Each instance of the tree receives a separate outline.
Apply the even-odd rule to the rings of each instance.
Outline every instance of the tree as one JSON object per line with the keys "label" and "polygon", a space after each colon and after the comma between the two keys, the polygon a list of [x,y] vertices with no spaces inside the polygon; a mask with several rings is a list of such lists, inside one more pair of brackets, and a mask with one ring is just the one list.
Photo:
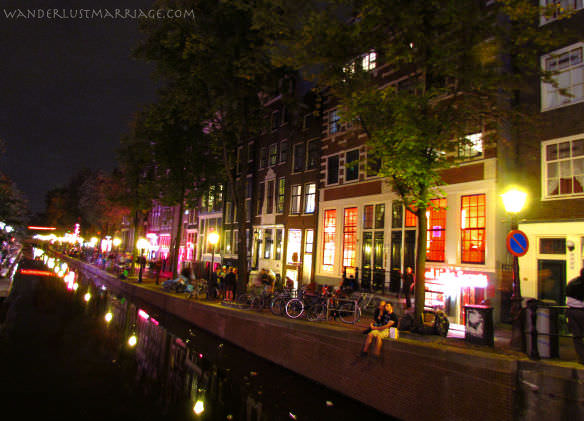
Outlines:
{"label": "tree", "polygon": [[18,189],[12,180],[2,173],[0,173],[0,220],[6,224],[11,226],[17,232],[22,233],[30,216],[28,208],[28,204],[22,193]]}
{"label": "tree", "polygon": [[[418,230],[416,264],[416,319],[421,320],[425,299],[424,283],[426,255],[426,210],[432,206],[432,199],[440,196],[441,170],[456,165],[455,153],[459,147],[469,143],[468,134],[479,132],[486,134],[485,141],[498,142],[501,147],[514,153],[512,131],[516,123],[527,116],[517,107],[516,94],[529,78],[542,77],[548,81],[550,76],[538,68],[538,51],[549,49],[555,40],[547,27],[536,27],[541,11],[531,0],[497,0],[490,2],[478,0],[403,0],[381,1],[374,0],[302,1],[272,0],[254,14],[255,26],[274,37],[274,62],[304,69],[306,77],[315,79],[322,89],[329,89],[329,94],[337,98],[344,112],[341,118],[352,123],[367,134],[369,151],[380,160],[379,175],[388,178],[408,209],[418,216]],[[382,81],[382,73],[363,65],[365,58],[383,64],[383,72],[394,75]],[[400,78],[401,84],[387,82]]]}
{"label": "tree", "polygon": [[[239,273],[243,282],[247,282],[247,238],[245,234],[249,227],[245,204],[246,190],[247,159],[240,161],[241,176],[235,173],[238,146],[243,145],[260,134],[265,124],[262,92],[271,94],[283,72],[271,63],[269,53],[269,44],[265,38],[266,33],[254,27],[252,20],[255,2],[250,0],[194,0],[180,3],[195,10],[197,18],[191,21],[167,20],[148,20],[141,26],[147,38],[137,49],[137,55],[156,64],[158,74],[170,88],[177,102],[182,104],[183,118],[191,120],[193,127],[204,122],[205,144],[219,160],[222,175],[238,216],[239,242],[238,249]],[[157,7],[173,7],[174,1],[158,1]]]}

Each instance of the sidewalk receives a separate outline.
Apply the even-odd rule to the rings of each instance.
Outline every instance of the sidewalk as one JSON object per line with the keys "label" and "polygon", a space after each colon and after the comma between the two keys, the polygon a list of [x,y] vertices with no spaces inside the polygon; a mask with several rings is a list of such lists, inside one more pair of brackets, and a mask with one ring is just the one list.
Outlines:
{"label": "sidewalk", "polygon": [[[436,335],[424,335],[403,331],[399,332],[401,340],[422,342],[439,346],[447,346],[473,353],[491,353],[513,359],[527,360],[528,356],[524,353],[513,350],[510,346],[511,332],[510,325],[501,324],[494,327],[494,347],[471,344],[465,341],[463,327],[455,326],[450,329],[446,338]],[[142,283],[138,283],[138,272],[131,274],[124,282],[130,283],[152,291],[188,300],[189,294],[164,291],[162,285],[164,281],[172,277],[172,273],[168,272],[161,273],[157,285],[155,273],[145,268],[142,275]],[[296,321],[273,315],[270,311],[265,310],[261,312],[253,312],[263,317],[280,319],[309,325],[313,323],[329,329],[345,331],[351,334],[359,334],[371,323],[371,318],[367,316],[362,317],[358,322],[353,325],[331,320],[316,322],[309,322],[304,320]],[[565,367],[583,368],[578,362],[571,338],[567,337],[560,337],[559,344],[559,358],[540,360],[545,363]],[[205,305],[222,307],[229,311],[229,307],[224,305],[218,300],[195,299],[197,298],[189,298]],[[387,296],[386,298],[394,304],[396,312],[400,313],[402,305],[396,302],[397,297]],[[116,275],[108,271],[112,275]]]}

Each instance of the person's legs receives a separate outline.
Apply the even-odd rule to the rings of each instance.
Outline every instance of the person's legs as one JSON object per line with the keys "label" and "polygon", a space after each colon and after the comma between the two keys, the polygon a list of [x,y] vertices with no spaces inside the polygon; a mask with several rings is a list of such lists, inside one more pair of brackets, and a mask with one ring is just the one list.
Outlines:
{"label": "person's legs", "polygon": [[374,330],[370,332],[369,332],[366,338],[364,346],[362,351],[363,353],[367,353],[371,344],[376,331]]}
{"label": "person's legs", "polygon": [[569,308],[567,311],[568,321],[568,325],[569,329],[573,336],[573,341],[575,350],[578,355],[579,362],[584,364],[584,344],[583,340],[584,334],[584,310],[577,309],[573,309]]}

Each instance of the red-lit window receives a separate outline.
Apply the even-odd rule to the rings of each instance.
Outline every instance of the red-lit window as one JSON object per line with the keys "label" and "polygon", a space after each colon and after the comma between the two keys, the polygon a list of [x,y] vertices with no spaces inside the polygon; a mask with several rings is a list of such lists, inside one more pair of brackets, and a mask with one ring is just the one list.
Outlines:
{"label": "red-lit window", "polygon": [[325,210],[324,223],[323,248],[323,270],[333,272],[335,249],[336,227],[336,210]]}
{"label": "red-lit window", "polygon": [[486,196],[483,194],[462,196],[461,201],[461,230],[462,238],[461,263],[485,263],[485,239],[486,217]]}
{"label": "red-lit window", "polygon": [[406,208],[405,227],[414,227],[414,229],[417,225],[417,216],[412,212]]}
{"label": "red-lit window", "polygon": [[427,236],[427,261],[442,262],[445,260],[445,234],[446,212],[446,199],[432,199],[432,208],[428,209],[427,214],[428,223]]}
{"label": "red-lit window", "polygon": [[357,207],[352,208],[346,208],[344,211],[343,245],[343,267],[354,267],[356,264],[356,255],[357,233]]}

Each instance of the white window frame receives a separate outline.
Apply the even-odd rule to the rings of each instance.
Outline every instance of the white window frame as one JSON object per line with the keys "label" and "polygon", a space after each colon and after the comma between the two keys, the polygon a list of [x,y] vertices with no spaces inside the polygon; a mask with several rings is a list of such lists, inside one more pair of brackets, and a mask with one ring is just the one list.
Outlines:
{"label": "white window frame", "polygon": [[[579,86],[580,91],[580,97],[576,96],[570,97],[561,95],[557,92],[558,88],[553,87],[552,85],[541,80],[540,84],[541,110],[543,112],[579,103],[584,101],[584,42],[578,42],[552,52],[541,57],[541,65],[542,69],[547,70],[546,61],[554,56],[558,58],[565,54],[570,54],[571,51],[581,48],[581,53],[580,62],[573,65],[568,63],[568,67],[560,71],[557,69],[558,73],[551,77],[557,81],[563,75],[569,77],[570,81],[567,89],[573,92],[575,86]],[[547,99],[549,95],[560,95],[561,103],[552,105],[546,105],[549,101]],[[559,86],[566,89],[566,86]],[[573,59],[569,56],[570,61]]]}
{"label": "white window frame", "polygon": [[540,0],[539,5],[543,8],[553,6],[551,5],[556,4],[557,10],[551,17],[540,16],[540,25],[544,25],[553,21],[559,18],[566,9],[572,12],[583,9],[584,7],[584,0]]}
{"label": "white window frame", "polygon": [[[316,187],[316,183],[307,183],[304,187],[304,202],[303,213],[306,214],[314,214],[316,211],[316,193],[317,195]],[[308,195],[312,196],[312,203],[313,207],[312,211],[308,211],[307,207],[310,202],[308,199]],[[310,186],[314,186],[314,193],[310,194]]]}
{"label": "white window frame", "polygon": [[294,215],[302,213],[302,186],[303,185],[300,184],[291,186],[290,214],[296,214]]}
{"label": "white window frame", "polygon": [[376,67],[377,53],[373,50],[371,50],[371,51],[362,55],[361,62],[363,71],[371,71],[375,69]]}
{"label": "white window frame", "polygon": [[[558,144],[568,142],[570,143],[570,150],[572,150],[572,142],[580,140],[584,140],[584,134],[554,139],[541,142],[541,196],[542,200],[557,200],[579,198],[584,197],[584,192],[552,195],[548,194],[548,164],[546,152],[547,146],[554,144]],[[559,158],[552,162],[564,162],[569,161],[572,180],[574,176],[574,157],[570,156],[569,158]],[[576,159],[584,159],[584,155],[579,155]],[[584,179],[584,169],[582,176]],[[558,172],[561,170],[558,167]]]}

